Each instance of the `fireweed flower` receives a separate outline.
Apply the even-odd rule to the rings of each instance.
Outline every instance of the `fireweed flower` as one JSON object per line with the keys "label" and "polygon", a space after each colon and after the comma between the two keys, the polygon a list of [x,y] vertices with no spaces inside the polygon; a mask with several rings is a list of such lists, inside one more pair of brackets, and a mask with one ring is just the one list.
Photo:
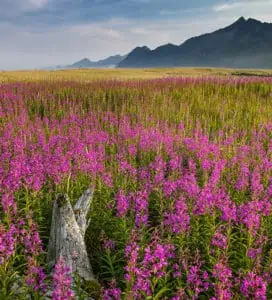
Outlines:
{"label": "fireweed flower", "polygon": [[150,246],[149,246],[145,249],[144,254],[143,264],[146,268],[150,270],[151,274],[153,274],[158,278],[163,277],[165,274],[165,269],[168,265],[168,260],[172,258],[174,258],[174,246],[168,244],[164,245],[154,242],[154,244]]}
{"label": "fireweed flower", "polygon": [[215,165],[213,169],[210,177],[208,181],[208,185],[212,187],[216,187],[220,180],[221,175],[224,169],[227,162],[225,161],[227,160],[219,160]]}
{"label": "fireweed flower", "polygon": [[214,246],[215,246],[222,249],[226,249],[227,247],[227,237],[219,232],[216,232],[212,238],[211,245]]}
{"label": "fireweed flower", "polygon": [[173,277],[176,278],[181,277],[182,273],[181,272],[180,267],[176,262],[173,266]]}
{"label": "fireweed flower", "polygon": [[164,224],[168,227],[171,232],[178,234],[184,232],[189,231],[190,227],[190,218],[185,198],[181,197],[180,198],[180,199],[175,202],[175,205],[174,212],[166,213],[164,215]]}
{"label": "fireweed flower", "polygon": [[238,178],[235,186],[238,191],[244,191],[248,188],[249,184],[250,176],[250,172],[249,168],[247,164],[242,162],[240,169],[240,174]]}
{"label": "fireweed flower", "polygon": [[105,300],[120,300],[121,298],[121,289],[116,287],[116,281],[114,280],[110,283],[110,287],[101,291],[103,292],[102,299]]}
{"label": "fireweed flower", "polygon": [[131,164],[126,161],[125,162],[124,160],[120,162],[120,171],[125,174],[128,174],[131,178],[135,179],[136,177],[137,171]]}
{"label": "fireweed flower", "polygon": [[255,249],[253,248],[249,248],[247,254],[248,257],[252,259],[254,259],[259,255],[262,253],[262,248]]}
{"label": "fireweed flower", "polygon": [[212,274],[216,282],[214,285],[215,291],[215,298],[212,299],[221,299],[228,300],[232,298],[231,287],[232,289],[232,281],[231,283],[232,276],[232,272],[224,263],[220,262],[214,266]]}
{"label": "fireweed flower", "polygon": [[148,225],[148,195],[147,191],[140,191],[134,196],[134,200],[135,218],[135,224],[138,228],[139,227],[143,225]]}
{"label": "fireweed flower", "polygon": [[252,235],[255,235],[260,226],[261,217],[269,215],[271,211],[272,207],[272,205],[270,201],[264,200],[256,200],[240,205],[238,211],[238,218],[240,223],[244,224]]}
{"label": "fireweed flower", "polygon": [[36,256],[42,253],[43,253],[42,244],[38,230],[36,224],[33,223],[31,219],[30,229],[29,227],[27,230],[23,229],[21,230],[21,234],[23,235],[20,236],[21,240],[25,247],[25,251],[24,252],[33,256]]}
{"label": "fireweed flower", "polygon": [[14,198],[13,195],[9,194],[5,193],[7,194],[3,194],[2,197],[1,201],[3,210],[6,213],[4,214],[10,215],[8,214],[16,215],[17,211],[17,206]]}
{"label": "fireweed flower", "polygon": [[143,257],[141,258],[140,248],[136,241],[134,237],[131,243],[127,245],[125,252],[125,256],[127,259],[127,264],[125,268],[126,272],[125,279],[132,287],[133,295],[135,299],[142,299],[143,295],[150,296],[152,295],[151,285],[152,278],[156,278],[158,279],[164,277],[166,274],[166,270],[169,264],[169,260],[174,258],[174,246],[169,244],[164,245],[155,240],[145,248],[143,253]]}
{"label": "fireweed flower", "polygon": [[131,144],[129,145],[128,146],[128,153],[132,156],[136,156],[137,152],[137,148],[136,145],[132,144]]}
{"label": "fireweed flower", "polygon": [[186,296],[184,289],[180,288],[176,294],[174,294],[176,295],[172,297],[171,300],[180,300],[187,299],[185,298]]}
{"label": "fireweed flower", "polygon": [[106,186],[112,188],[113,186],[113,180],[111,174],[107,174],[103,173],[102,176],[103,181]]}
{"label": "fireweed flower", "polygon": [[160,187],[164,181],[165,177],[166,163],[162,157],[158,155],[154,158],[156,159],[151,163],[149,167],[150,167],[154,174],[154,184],[156,187]]}
{"label": "fireweed flower", "polygon": [[114,250],[115,246],[115,242],[113,240],[107,239],[108,240],[104,240],[103,247],[104,250],[109,251]]}
{"label": "fireweed flower", "polygon": [[140,291],[149,296],[151,295],[151,283],[152,277],[160,278],[166,275],[166,269],[168,265],[168,260],[174,257],[173,246],[171,245],[162,245],[155,242],[151,245],[147,246],[144,251],[144,256],[143,260],[139,265],[139,266],[135,282],[133,288],[134,293],[139,296],[138,291]]}
{"label": "fireweed flower", "polygon": [[241,289],[240,289],[243,295],[248,299],[256,299],[265,300],[267,299],[266,295],[267,283],[259,276],[253,272],[249,272],[245,277],[241,285]]}
{"label": "fireweed flower", "polygon": [[216,192],[215,194],[211,187],[207,186],[203,188],[199,194],[198,198],[195,200],[195,204],[193,209],[193,213],[196,215],[202,215],[209,214],[213,214],[215,207],[217,197],[216,196]]}
{"label": "fireweed flower", "polygon": [[11,256],[15,253],[17,241],[19,233],[19,231],[17,227],[16,227],[13,223],[7,231],[0,223],[0,265],[4,263]]}
{"label": "fireweed flower", "polygon": [[29,287],[35,291],[40,291],[44,293],[46,289],[46,286],[44,282],[46,276],[43,271],[42,267],[40,267],[37,263],[37,262],[33,257],[29,257],[28,260],[28,266],[26,279],[26,283]]}
{"label": "fireweed flower", "polygon": [[163,183],[163,188],[164,196],[167,197],[168,197],[174,193],[177,189],[178,185],[176,181],[166,180]]}
{"label": "fireweed flower", "polygon": [[117,206],[117,215],[120,217],[125,216],[129,207],[130,201],[129,197],[125,195],[124,191],[122,190],[120,190],[117,194],[115,198],[116,198]]}
{"label": "fireweed flower", "polygon": [[203,272],[201,269],[201,264],[197,265],[195,265],[190,267],[188,272],[187,279],[187,285],[186,289],[193,293],[192,295],[192,299],[196,300],[201,292],[207,291],[208,290],[210,285],[208,281],[208,276],[207,272]]}
{"label": "fireweed flower", "polygon": [[106,251],[111,251],[115,249],[115,242],[109,238],[107,236],[103,230],[101,233],[100,239],[102,248],[102,249]]}
{"label": "fireweed flower", "polygon": [[170,161],[169,159],[169,164],[171,171],[175,171],[180,169],[181,167],[182,161],[182,157],[178,155],[175,153],[174,152],[171,156]]}
{"label": "fireweed flower", "polygon": [[72,283],[71,270],[69,267],[65,266],[65,264],[64,260],[61,256],[58,262],[55,267],[53,277],[53,289],[54,287],[52,298],[54,300],[70,300],[74,299],[74,293],[71,288]]}
{"label": "fireweed flower", "polygon": [[237,208],[235,203],[231,200],[229,195],[226,192],[224,188],[221,188],[216,194],[216,206],[219,210],[221,213],[221,219],[226,222],[236,222],[237,220]]}
{"label": "fireweed flower", "polygon": [[251,176],[251,190],[254,198],[258,198],[263,193],[264,189],[264,188],[261,182],[261,174],[259,169],[257,168],[256,167]]}
{"label": "fireweed flower", "polygon": [[197,182],[196,175],[188,172],[189,171],[185,171],[182,177],[179,182],[180,187],[190,199],[194,199],[197,198],[199,193],[200,189]]}
{"label": "fireweed flower", "polygon": [[138,272],[137,265],[138,260],[140,253],[140,247],[137,241],[137,234],[134,230],[132,233],[132,239],[125,249],[125,257],[127,261],[127,264],[125,268],[126,273],[125,276],[125,280],[128,282],[130,282],[134,280],[134,277],[137,272]]}

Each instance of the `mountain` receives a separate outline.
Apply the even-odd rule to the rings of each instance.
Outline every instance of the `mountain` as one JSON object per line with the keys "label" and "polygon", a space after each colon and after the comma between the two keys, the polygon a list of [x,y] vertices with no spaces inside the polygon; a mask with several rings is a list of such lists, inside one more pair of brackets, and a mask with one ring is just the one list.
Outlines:
{"label": "mountain", "polygon": [[79,61],[74,63],[71,65],[66,66],[66,68],[91,68],[93,64],[94,63],[87,58],[83,58],[83,59]]}
{"label": "mountain", "polygon": [[120,56],[122,55],[116,55],[97,61],[94,62],[89,60],[88,58],[84,58],[81,60],[72,64],[72,65],[65,66],[66,69],[75,68],[105,68],[114,67],[120,63],[120,62],[126,58],[126,55]]}
{"label": "mountain", "polygon": [[96,66],[101,67],[99,66],[103,67],[106,67],[115,66],[119,64],[120,62],[126,58],[126,55],[120,56],[122,55],[113,55],[115,56],[111,56],[105,59],[100,60],[96,62],[95,61]]}
{"label": "mountain", "polygon": [[210,67],[247,68],[272,68],[272,24],[263,22],[250,18],[246,20],[243,16],[234,23],[222,29],[195,37],[189,39],[180,45],[167,44],[152,50],[145,46],[136,48],[129,53],[126,58],[118,64],[119,68],[165,67],[191,66]]}

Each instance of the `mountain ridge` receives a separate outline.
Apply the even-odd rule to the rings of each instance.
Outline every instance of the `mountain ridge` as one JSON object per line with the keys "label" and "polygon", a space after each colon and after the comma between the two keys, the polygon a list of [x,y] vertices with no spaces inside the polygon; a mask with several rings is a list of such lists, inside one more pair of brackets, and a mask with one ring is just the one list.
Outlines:
{"label": "mountain ridge", "polygon": [[116,66],[119,63],[124,59],[126,58],[126,55],[122,55],[116,54],[118,55],[114,55],[107,57],[107,58],[96,61],[92,61],[87,58],[84,58],[79,61],[76,62],[71,65],[66,66],[66,68],[107,68]]}
{"label": "mountain ridge", "polygon": [[104,59],[101,59],[97,61],[92,61],[86,57],[72,64],[68,65],[59,65],[54,67],[50,67],[44,68],[42,69],[49,70],[53,70],[68,69],[72,69],[91,68],[109,68],[114,67],[120,62],[127,57],[124,55],[116,54],[118,55],[113,55],[108,57]]}
{"label": "mountain ridge", "polygon": [[145,46],[137,47],[130,52],[125,59],[120,62],[116,67],[123,68],[164,67],[193,66],[214,67],[251,68],[272,68],[272,24],[251,18],[247,19],[241,17],[230,25],[220,29],[194,37],[190,38],[179,45],[169,44],[162,45],[152,50]]}

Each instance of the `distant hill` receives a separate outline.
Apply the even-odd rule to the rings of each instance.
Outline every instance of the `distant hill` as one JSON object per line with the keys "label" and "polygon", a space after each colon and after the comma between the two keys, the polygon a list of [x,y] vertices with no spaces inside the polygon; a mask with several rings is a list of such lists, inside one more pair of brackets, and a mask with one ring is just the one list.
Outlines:
{"label": "distant hill", "polygon": [[92,61],[87,58],[84,58],[70,65],[60,65],[53,67],[49,67],[41,68],[45,70],[50,70],[69,69],[88,68],[113,68],[117,66],[120,62],[126,58],[126,55],[120,56],[122,55],[116,55],[97,61]]}
{"label": "distant hill", "polygon": [[180,45],[166,44],[151,51],[147,46],[134,48],[122,61],[117,64],[119,68],[165,67],[192,66],[242,68],[268,68],[272,69],[272,24],[259,21],[251,18],[246,19],[242,17],[229,26],[211,33],[205,34],[195,37],[189,39]]}
{"label": "distant hill", "polygon": [[71,65],[66,66],[66,68],[103,68],[114,67],[120,63],[120,62],[126,58],[126,55],[123,56],[119,55],[109,56],[108,58],[97,61],[91,61],[87,58],[85,58]]}

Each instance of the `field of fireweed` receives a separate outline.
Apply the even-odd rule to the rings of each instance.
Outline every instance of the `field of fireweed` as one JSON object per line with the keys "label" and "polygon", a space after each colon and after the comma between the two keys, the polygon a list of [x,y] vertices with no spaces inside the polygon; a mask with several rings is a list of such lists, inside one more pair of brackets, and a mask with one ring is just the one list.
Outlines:
{"label": "field of fireweed", "polygon": [[[43,299],[48,285],[52,286],[54,299],[86,299],[87,295],[99,299],[268,299],[272,297],[272,111],[272,79],[266,78],[171,78],[139,81],[120,81],[114,80],[86,82],[46,81],[23,83],[5,83],[0,86],[0,194],[2,206],[0,210],[0,299]],[[86,242],[93,269],[100,285],[91,285],[71,278],[63,261],[59,261],[52,274],[45,265],[53,202],[57,193],[67,193],[74,202],[90,186],[94,187],[94,197],[90,212],[91,222],[86,235]]]}

